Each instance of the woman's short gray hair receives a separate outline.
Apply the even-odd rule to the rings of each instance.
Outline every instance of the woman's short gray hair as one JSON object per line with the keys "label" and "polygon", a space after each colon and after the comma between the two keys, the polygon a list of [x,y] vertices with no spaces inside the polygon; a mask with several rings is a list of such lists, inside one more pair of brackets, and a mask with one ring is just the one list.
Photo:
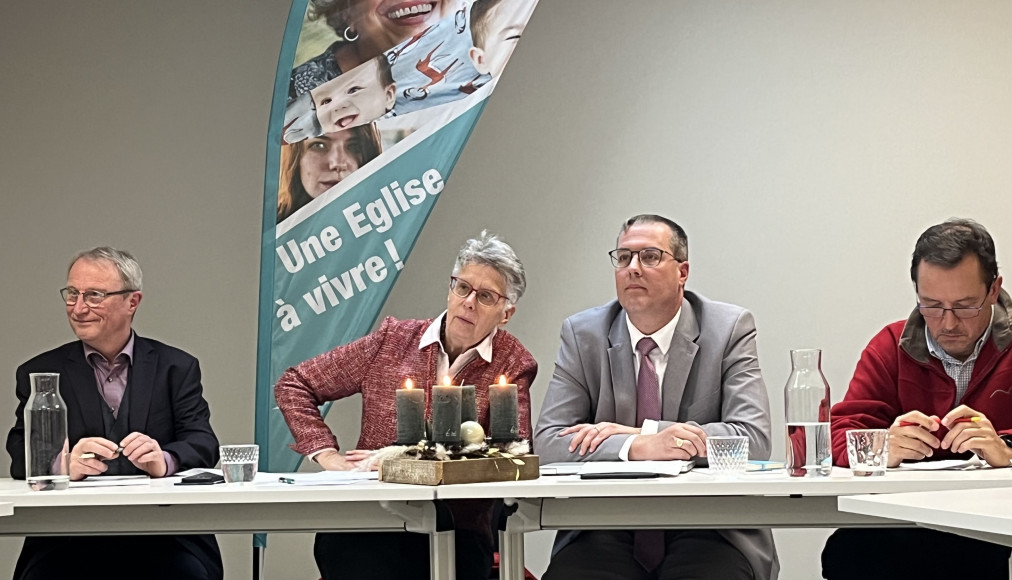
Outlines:
{"label": "woman's short gray hair", "polygon": [[506,296],[509,303],[516,304],[526,290],[526,279],[524,267],[511,246],[496,235],[483,230],[478,237],[467,240],[460,249],[453,268],[452,275],[457,275],[464,266],[471,264],[490,266],[503,276],[506,282]]}
{"label": "woman's short gray hair", "polygon": [[90,250],[80,252],[73,259],[68,267],[68,273],[75,263],[82,259],[90,261],[107,261],[113,264],[117,269],[126,289],[137,291],[142,291],[142,273],[140,265],[134,257],[128,252],[109,247],[97,247]]}

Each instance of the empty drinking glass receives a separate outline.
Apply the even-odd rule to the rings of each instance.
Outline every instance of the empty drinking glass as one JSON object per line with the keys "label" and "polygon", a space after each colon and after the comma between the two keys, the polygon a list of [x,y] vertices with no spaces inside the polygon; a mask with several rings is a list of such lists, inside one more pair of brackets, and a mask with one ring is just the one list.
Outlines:
{"label": "empty drinking glass", "polygon": [[717,476],[728,477],[736,477],[745,473],[748,459],[748,438],[744,436],[711,436],[706,439],[707,458],[710,470]]}
{"label": "empty drinking glass", "polygon": [[257,472],[259,447],[255,444],[248,444],[244,445],[226,445],[220,446],[221,467],[226,483],[245,483],[252,482]]}
{"label": "empty drinking glass", "polygon": [[884,475],[888,462],[888,429],[855,429],[846,432],[849,464],[854,476],[873,476]]}

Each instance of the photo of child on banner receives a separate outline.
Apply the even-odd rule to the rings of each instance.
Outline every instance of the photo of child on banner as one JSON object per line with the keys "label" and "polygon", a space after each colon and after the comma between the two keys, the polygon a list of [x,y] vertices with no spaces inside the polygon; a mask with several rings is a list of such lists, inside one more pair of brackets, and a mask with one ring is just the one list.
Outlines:
{"label": "photo of child on banner", "polygon": [[389,62],[381,55],[357,67],[351,71],[312,90],[312,100],[321,129],[326,133],[335,132],[373,121],[391,112],[394,106],[396,87]]}

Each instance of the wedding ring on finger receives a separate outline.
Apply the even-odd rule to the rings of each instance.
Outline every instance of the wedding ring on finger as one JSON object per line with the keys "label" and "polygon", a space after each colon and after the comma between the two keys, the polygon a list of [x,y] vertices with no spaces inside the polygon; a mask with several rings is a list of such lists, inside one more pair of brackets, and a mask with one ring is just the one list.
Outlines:
{"label": "wedding ring on finger", "polygon": [[600,433],[601,429],[596,425],[592,426],[592,428]]}
{"label": "wedding ring on finger", "polygon": [[686,440],[676,437],[675,439],[675,443],[676,447],[680,448],[684,445],[685,441]]}

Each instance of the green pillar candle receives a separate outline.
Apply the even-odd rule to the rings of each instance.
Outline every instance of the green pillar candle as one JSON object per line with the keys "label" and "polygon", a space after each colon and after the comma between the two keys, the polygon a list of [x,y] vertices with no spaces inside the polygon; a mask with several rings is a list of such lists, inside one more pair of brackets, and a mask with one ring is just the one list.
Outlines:
{"label": "green pillar candle", "polygon": [[423,389],[414,388],[411,379],[407,379],[403,388],[396,390],[397,422],[397,443],[401,445],[414,445],[425,438],[425,393]]}
{"label": "green pillar candle", "polygon": [[461,401],[462,395],[460,386],[444,385],[433,385],[432,390],[432,407],[433,441],[447,445],[456,445],[460,443],[461,412]]}
{"label": "green pillar candle", "polygon": [[506,384],[506,378],[502,376],[498,384],[489,385],[490,425],[490,435],[493,441],[501,442],[519,440],[518,405],[518,388],[516,384]]}

